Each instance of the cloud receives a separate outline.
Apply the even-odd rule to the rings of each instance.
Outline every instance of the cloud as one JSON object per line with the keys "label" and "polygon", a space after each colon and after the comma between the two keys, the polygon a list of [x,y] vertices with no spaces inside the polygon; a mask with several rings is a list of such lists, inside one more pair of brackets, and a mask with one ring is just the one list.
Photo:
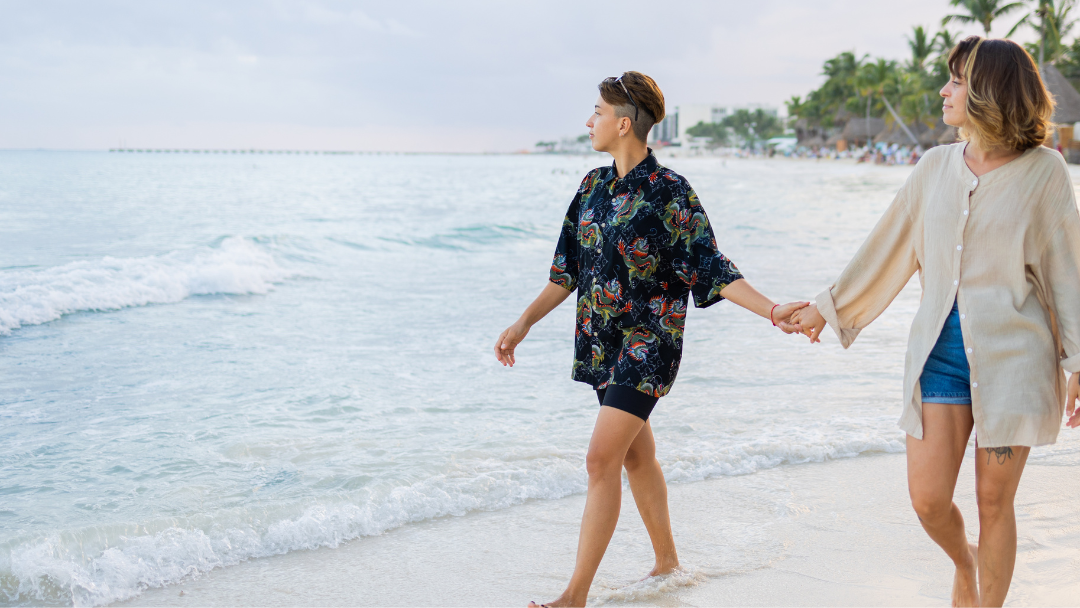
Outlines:
{"label": "cloud", "polygon": [[265,147],[331,147],[350,142],[365,149],[511,150],[529,146],[536,140],[582,133],[601,78],[634,68],[655,76],[664,90],[669,107],[696,102],[781,104],[787,97],[804,94],[820,82],[821,62],[845,49],[902,59],[907,53],[904,36],[915,23],[934,27],[949,10],[947,0],[909,0],[899,3],[834,0],[681,1],[660,5],[646,0],[625,0],[617,5],[564,0],[513,3],[476,0],[396,2],[205,0],[165,3],[103,0],[93,3],[43,0],[7,5],[0,32],[0,147],[106,148],[122,136],[147,146],[219,141],[240,147],[245,136]]}

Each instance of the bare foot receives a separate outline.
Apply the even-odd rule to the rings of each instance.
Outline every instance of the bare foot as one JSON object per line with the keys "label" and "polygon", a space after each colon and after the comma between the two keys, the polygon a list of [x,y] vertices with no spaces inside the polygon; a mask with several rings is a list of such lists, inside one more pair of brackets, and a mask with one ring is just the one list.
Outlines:
{"label": "bare foot", "polygon": [[655,565],[646,578],[665,575],[669,574],[679,569],[679,564],[677,561],[671,564],[659,564]]}
{"label": "bare foot", "polygon": [[957,566],[954,579],[954,585],[952,593],[952,607],[975,607],[980,606],[977,582],[977,569],[978,561],[977,556],[978,546],[969,542],[969,552],[972,559],[969,563]]}
{"label": "bare foot", "polygon": [[554,601],[543,604],[538,604],[534,602],[529,603],[528,608],[551,608],[574,607],[581,607],[585,606],[585,602],[575,602],[564,594]]}

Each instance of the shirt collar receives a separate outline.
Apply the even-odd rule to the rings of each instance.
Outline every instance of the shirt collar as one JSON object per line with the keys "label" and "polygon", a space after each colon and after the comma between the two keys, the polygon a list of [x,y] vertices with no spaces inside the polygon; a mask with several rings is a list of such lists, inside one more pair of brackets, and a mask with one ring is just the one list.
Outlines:
{"label": "shirt collar", "polygon": [[977,178],[969,168],[964,158],[964,153],[968,142],[962,141],[955,144],[954,161],[962,182],[967,186],[969,191],[975,190],[978,186],[991,183],[999,179],[1008,178],[1013,172],[1023,169],[1026,161],[1034,156],[1038,150],[1039,146],[1034,147],[1025,151],[1018,157],[1001,166],[978,177]]}
{"label": "shirt collar", "polygon": [[651,148],[647,148],[648,152],[647,157],[637,165],[621,179],[617,177],[618,173],[614,160],[610,168],[610,174],[613,179],[609,187],[612,192],[617,188],[624,187],[631,191],[636,191],[643,181],[647,180],[650,175],[657,171],[659,164]]}

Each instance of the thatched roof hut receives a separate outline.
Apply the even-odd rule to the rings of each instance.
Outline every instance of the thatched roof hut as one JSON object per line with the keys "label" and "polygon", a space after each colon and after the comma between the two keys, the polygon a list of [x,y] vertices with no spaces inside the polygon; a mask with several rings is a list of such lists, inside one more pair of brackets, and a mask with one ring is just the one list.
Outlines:
{"label": "thatched roof hut", "polygon": [[936,143],[943,145],[947,145],[955,143],[959,140],[958,130],[954,127],[946,125],[940,136],[939,136]]}
{"label": "thatched roof hut", "polygon": [[[882,143],[905,145],[910,146],[915,144],[898,122],[895,121],[873,139],[875,143]],[[908,129],[914,134],[919,144],[927,145],[924,141],[927,133],[932,133],[933,130],[925,124],[916,121],[907,125]]]}
{"label": "thatched roof hut", "polygon": [[881,118],[872,118],[868,119],[864,117],[862,118],[851,118],[846,124],[842,132],[838,135],[830,138],[830,142],[835,143],[835,140],[842,139],[852,143],[858,142],[865,143],[870,139],[872,139],[885,129],[885,121]]}
{"label": "thatched roof hut", "polygon": [[1080,121],[1080,93],[1069,82],[1053,64],[1044,64],[1041,70],[1043,80],[1047,88],[1054,98],[1055,104],[1055,109],[1052,119],[1052,123],[1071,125]]}

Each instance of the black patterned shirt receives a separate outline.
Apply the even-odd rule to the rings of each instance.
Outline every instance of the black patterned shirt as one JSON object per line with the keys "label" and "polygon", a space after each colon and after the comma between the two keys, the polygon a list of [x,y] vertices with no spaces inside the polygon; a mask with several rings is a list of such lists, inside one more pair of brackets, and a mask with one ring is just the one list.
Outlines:
{"label": "black patterned shirt", "polygon": [[595,169],[585,177],[566,214],[550,273],[550,281],[577,293],[575,355],[572,378],[598,389],[613,385],[626,386],[656,397],[666,395],[674,382],[681,361],[683,333],[689,295],[693,294],[696,306],[703,309],[723,299],[718,292],[743,276],[732,262],[719,252],[709,221],[694,191],[683,177],[659,164],[652,153],[620,180],[614,165]]}

